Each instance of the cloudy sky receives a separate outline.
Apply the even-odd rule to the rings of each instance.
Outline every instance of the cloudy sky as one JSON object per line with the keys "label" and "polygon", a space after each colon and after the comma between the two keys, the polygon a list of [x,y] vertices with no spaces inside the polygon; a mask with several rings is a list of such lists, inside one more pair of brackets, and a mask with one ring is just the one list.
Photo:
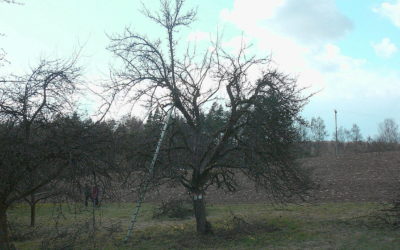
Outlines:
{"label": "cloudy sky", "polygon": [[[224,46],[234,48],[242,41],[253,45],[253,49],[260,55],[271,55],[274,62],[282,71],[297,76],[299,85],[309,87],[309,91],[317,92],[305,109],[304,117],[322,116],[331,135],[334,128],[334,109],[338,110],[338,125],[349,129],[354,122],[359,125],[364,136],[376,134],[378,124],[386,118],[393,118],[400,124],[400,0],[210,0],[187,0],[186,6],[198,7],[197,21],[188,29],[180,33],[180,41],[207,43],[217,32],[223,35]],[[82,46],[81,64],[84,65],[86,78],[94,81],[107,78],[109,66],[112,62],[111,54],[105,49],[110,42],[106,35],[118,34],[126,27],[155,36],[159,35],[159,29],[140,14],[141,2],[134,0],[83,0],[20,0],[24,5],[11,5],[0,2],[0,32],[6,35],[0,37],[0,45],[7,53],[7,58],[10,64],[0,68],[3,72],[11,71],[15,72],[26,71],[42,57],[66,57]],[[143,1],[152,9],[159,1]]]}

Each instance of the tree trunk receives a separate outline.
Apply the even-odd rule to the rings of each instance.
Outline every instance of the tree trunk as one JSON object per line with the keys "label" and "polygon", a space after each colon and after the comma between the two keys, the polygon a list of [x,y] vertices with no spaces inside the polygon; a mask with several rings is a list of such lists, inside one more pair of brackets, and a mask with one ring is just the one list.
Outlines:
{"label": "tree trunk", "polygon": [[196,221],[197,231],[197,233],[205,235],[206,234],[212,234],[211,225],[207,220],[206,217],[206,212],[204,200],[202,195],[197,195],[195,194],[193,198],[193,204]]}
{"label": "tree trunk", "polygon": [[9,236],[7,220],[6,207],[1,205],[0,206],[0,249],[5,250],[13,249],[11,247]]}
{"label": "tree trunk", "polygon": [[33,227],[35,226],[36,216],[36,201],[33,199],[32,198],[30,204],[29,202],[30,208],[30,226]]}

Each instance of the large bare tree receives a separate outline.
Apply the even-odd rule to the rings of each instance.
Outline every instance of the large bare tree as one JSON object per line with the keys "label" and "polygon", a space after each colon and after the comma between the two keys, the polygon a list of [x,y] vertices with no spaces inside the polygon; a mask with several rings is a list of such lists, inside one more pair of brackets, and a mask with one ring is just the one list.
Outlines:
{"label": "large bare tree", "polygon": [[[294,194],[301,195],[311,186],[308,177],[298,168],[291,148],[297,137],[294,127],[294,123],[307,99],[302,97],[294,79],[268,67],[269,57],[261,58],[247,55],[248,49],[244,44],[238,53],[234,55],[222,48],[219,42],[213,42],[213,50],[208,50],[200,56],[188,48],[179,47],[181,39],[176,37],[179,30],[191,24],[195,18],[197,12],[193,9],[185,10],[183,0],[161,0],[159,11],[143,10],[144,15],[164,29],[166,37],[153,40],[146,36],[127,29],[123,34],[112,37],[109,49],[123,64],[122,69],[114,72],[112,84],[107,87],[114,93],[119,93],[130,102],[144,101],[151,110],[158,106],[166,107],[171,106],[175,107],[180,118],[175,121],[168,143],[164,145],[160,162],[167,171],[166,177],[179,181],[192,195],[198,233],[204,234],[212,232],[206,218],[204,198],[208,187],[212,185],[235,190],[235,177],[238,171],[243,173],[270,192],[273,198],[285,199]],[[217,100],[225,105],[226,116],[212,129],[207,129],[204,114],[210,106],[210,102]],[[259,67],[263,67],[258,80],[249,74]]]}

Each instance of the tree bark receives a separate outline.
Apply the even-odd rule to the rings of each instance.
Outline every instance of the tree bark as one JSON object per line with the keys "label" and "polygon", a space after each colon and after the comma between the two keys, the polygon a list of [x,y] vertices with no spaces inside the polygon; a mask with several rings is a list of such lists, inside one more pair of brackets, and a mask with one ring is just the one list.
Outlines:
{"label": "tree bark", "polygon": [[206,211],[205,207],[204,198],[201,194],[195,194],[193,197],[193,204],[196,221],[196,223],[197,233],[205,235],[206,234],[210,234],[212,233],[211,224],[207,221],[206,216]]}
{"label": "tree bark", "polygon": [[6,207],[2,205],[0,205],[0,249],[5,250],[13,249],[11,247],[9,236],[7,220]]}
{"label": "tree bark", "polygon": [[36,204],[35,197],[34,193],[32,194],[31,195],[31,200],[29,204],[30,206],[30,226],[33,227],[35,226],[36,216]]}

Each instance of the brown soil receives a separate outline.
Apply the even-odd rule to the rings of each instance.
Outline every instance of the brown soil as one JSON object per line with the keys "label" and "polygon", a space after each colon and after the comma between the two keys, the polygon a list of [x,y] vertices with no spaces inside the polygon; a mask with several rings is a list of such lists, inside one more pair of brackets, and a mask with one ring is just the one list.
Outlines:
{"label": "brown soil", "polygon": [[[396,196],[400,194],[400,151],[393,152],[373,153],[365,153],[346,155],[327,157],[329,156],[309,158],[302,160],[304,167],[313,169],[313,176],[315,181],[319,186],[317,190],[314,190],[308,200],[312,202],[347,201],[392,201]],[[233,193],[212,189],[207,192],[206,201],[212,203],[256,203],[269,201],[267,194],[261,190],[256,190],[253,183],[243,176],[238,178],[239,187],[237,192]],[[157,202],[174,198],[184,198],[188,197],[183,188],[179,186],[175,187],[164,185],[154,191],[147,193],[146,202]]]}
{"label": "brown soil", "polygon": [[355,154],[336,157],[331,157],[315,158],[306,160],[306,166],[314,168],[314,175],[315,179],[320,185],[319,189],[314,192],[315,199],[318,201],[391,201],[397,197],[400,193],[400,151],[393,152],[371,153]]}

